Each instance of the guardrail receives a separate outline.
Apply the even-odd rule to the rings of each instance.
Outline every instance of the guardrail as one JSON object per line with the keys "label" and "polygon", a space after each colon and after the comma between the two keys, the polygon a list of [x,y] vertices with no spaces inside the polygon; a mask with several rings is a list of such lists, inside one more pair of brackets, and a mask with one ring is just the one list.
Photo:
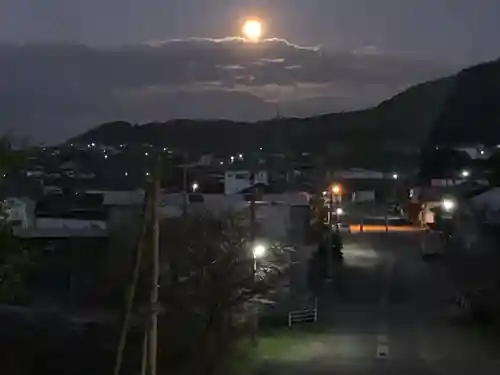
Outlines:
{"label": "guardrail", "polygon": [[290,311],[288,315],[288,327],[292,327],[293,324],[308,323],[316,323],[318,320],[318,316],[317,299],[315,299],[314,304],[314,308],[310,309]]}

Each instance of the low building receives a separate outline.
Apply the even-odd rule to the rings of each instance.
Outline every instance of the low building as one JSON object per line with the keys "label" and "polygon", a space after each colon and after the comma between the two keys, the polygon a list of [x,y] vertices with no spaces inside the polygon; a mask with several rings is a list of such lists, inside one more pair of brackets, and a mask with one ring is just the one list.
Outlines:
{"label": "low building", "polygon": [[[252,172],[248,169],[229,169],[225,172],[224,181],[224,194],[228,195],[241,193],[244,190],[252,186]],[[268,172],[265,170],[258,170],[253,172],[254,176],[253,184],[262,184],[269,185]]]}

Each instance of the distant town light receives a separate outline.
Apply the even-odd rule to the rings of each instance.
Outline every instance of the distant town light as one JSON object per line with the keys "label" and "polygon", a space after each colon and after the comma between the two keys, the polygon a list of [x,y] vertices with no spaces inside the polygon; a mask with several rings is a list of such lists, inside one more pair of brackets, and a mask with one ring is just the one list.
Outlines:
{"label": "distant town light", "polygon": [[239,159],[242,160],[243,160],[243,154],[240,153],[238,156]]}
{"label": "distant town light", "polygon": [[166,147],[164,148],[163,149],[164,152],[168,150],[167,149]]}
{"label": "distant town light", "polygon": [[144,155],[147,156],[148,156],[148,152],[145,152]]}
{"label": "distant town light", "polygon": [[485,154],[485,151],[484,150],[480,150],[480,154],[483,155]]}
{"label": "distant town light", "polygon": [[333,194],[338,195],[341,193],[341,189],[340,185],[333,185],[332,190]]}
{"label": "distant town light", "polygon": [[261,147],[258,149],[261,151],[264,149]]}
{"label": "distant town light", "polygon": [[123,173],[126,175],[124,176],[128,176],[128,172]]}
{"label": "distant town light", "polygon": [[91,143],[91,146],[94,147],[95,147],[95,143]]}
{"label": "distant town light", "polygon": [[224,162],[222,161],[220,161],[220,165],[224,165]]}
{"label": "distant town light", "polygon": [[232,156],[230,158],[232,164],[234,162],[235,158],[236,157]]}
{"label": "distant town light", "polygon": [[460,173],[463,178],[466,178],[470,176],[470,172],[469,170],[465,170],[465,169],[460,172],[462,173]]}
{"label": "distant town light", "polygon": [[150,172],[146,172],[146,176],[150,176]]}
{"label": "distant town light", "polygon": [[107,159],[108,159],[108,155],[104,155],[104,158]]}
{"label": "distant town light", "polygon": [[399,178],[398,174],[396,173],[395,172],[392,176],[393,179],[396,180]]}
{"label": "distant town light", "polygon": [[340,207],[339,206],[336,210],[336,214],[340,216],[341,214],[342,216],[344,212],[342,208]]}
{"label": "distant town light", "polygon": [[192,185],[192,191],[195,192],[196,192],[197,189],[198,191],[199,186],[200,185],[196,182],[195,181]]}

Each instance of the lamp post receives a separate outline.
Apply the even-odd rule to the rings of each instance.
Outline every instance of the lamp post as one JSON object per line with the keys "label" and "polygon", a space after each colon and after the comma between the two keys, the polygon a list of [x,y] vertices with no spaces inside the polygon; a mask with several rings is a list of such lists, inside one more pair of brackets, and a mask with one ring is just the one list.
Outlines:
{"label": "lamp post", "polygon": [[[267,248],[264,244],[251,242],[252,248],[251,248],[253,259],[253,266],[252,273],[254,281],[257,275],[257,262],[261,259],[265,257],[267,252]],[[259,320],[257,310],[255,310],[253,316],[253,320],[252,341],[255,346],[257,343],[256,336],[257,338],[257,333],[259,329]]]}
{"label": "lamp post", "polygon": [[265,245],[261,244],[255,244],[252,249],[252,253],[254,261],[254,265],[253,268],[255,277],[257,270],[257,261],[260,259],[264,258],[267,252],[267,249]]}
{"label": "lamp post", "polygon": [[[332,191],[331,198],[331,210],[333,210],[333,204],[338,205],[339,202],[340,204],[341,194],[342,190],[340,185],[336,184],[332,186],[331,193]],[[339,217],[343,212],[342,208],[340,207],[336,207],[335,210],[336,223],[335,224],[337,234],[339,231]]]}

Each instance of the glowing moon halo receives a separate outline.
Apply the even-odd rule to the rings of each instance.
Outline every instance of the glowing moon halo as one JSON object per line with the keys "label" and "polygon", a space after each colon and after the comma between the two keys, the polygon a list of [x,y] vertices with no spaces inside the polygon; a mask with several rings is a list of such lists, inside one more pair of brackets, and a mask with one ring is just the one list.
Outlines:
{"label": "glowing moon halo", "polygon": [[262,34],[262,23],[258,20],[254,19],[250,19],[245,21],[242,28],[242,32],[245,37],[249,40],[253,41],[257,41],[261,38]]}

